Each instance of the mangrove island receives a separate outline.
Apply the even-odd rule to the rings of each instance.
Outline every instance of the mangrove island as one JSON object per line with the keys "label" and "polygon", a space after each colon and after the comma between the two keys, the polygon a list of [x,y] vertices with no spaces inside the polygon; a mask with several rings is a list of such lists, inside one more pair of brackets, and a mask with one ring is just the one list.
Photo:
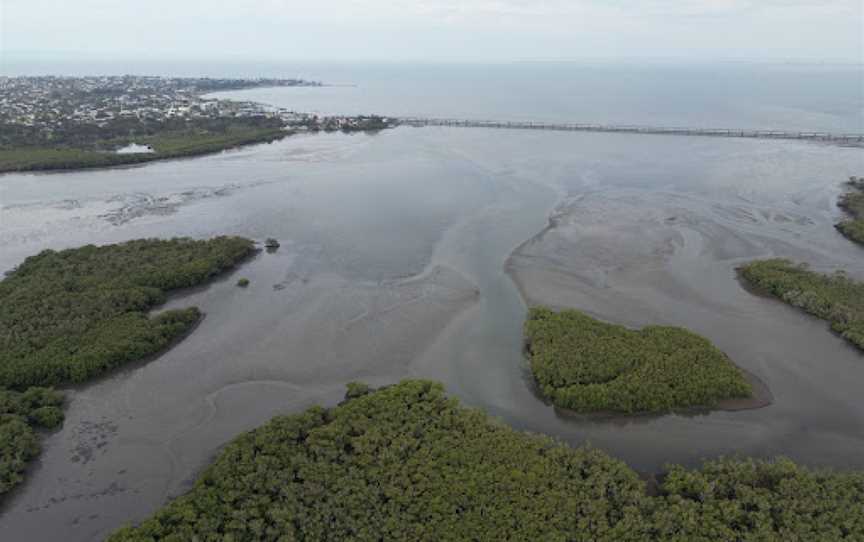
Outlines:
{"label": "mangrove island", "polygon": [[531,370],[540,392],[556,406],[581,413],[605,412],[624,413],[656,413],[693,407],[714,407],[723,400],[752,397],[753,390],[743,373],[719,350],[706,339],[682,328],[663,326],[649,326],[637,331],[618,325],[602,322],[576,310],[553,311],[546,308],[537,307],[530,310],[525,326],[525,336]]}

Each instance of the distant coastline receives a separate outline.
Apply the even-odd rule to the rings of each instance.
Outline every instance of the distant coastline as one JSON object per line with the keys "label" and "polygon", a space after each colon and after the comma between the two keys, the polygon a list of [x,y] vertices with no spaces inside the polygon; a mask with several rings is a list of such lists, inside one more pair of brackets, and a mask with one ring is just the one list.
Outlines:
{"label": "distant coastline", "polygon": [[[230,79],[121,76],[87,77],[0,77],[0,88],[5,94],[0,101],[3,110],[0,116],[0,173],[97,169],[206,155],[249,145],[274,142],[299,132],[320,131],[374,131],[392,127],[392,121],[379,116],[321,117],[273,108],[259,103],[207,97],[211,93],[258,88],[289,87],[324,87],[324,83],[293,79]],[[129,147],[148,149],[144,152],[128,152]]]}

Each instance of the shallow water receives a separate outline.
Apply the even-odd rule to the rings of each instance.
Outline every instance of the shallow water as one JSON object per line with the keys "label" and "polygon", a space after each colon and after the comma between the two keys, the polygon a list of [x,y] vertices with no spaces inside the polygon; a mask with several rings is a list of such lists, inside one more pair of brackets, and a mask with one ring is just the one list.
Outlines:
{"label": "shallow water", "polygon": [[[842,180],[864,169],[863,151],[810,144],[631,135],[402,128],[380,134],[303,136],[208,157],[102,171],[0,177],[0,269],[9,269],[38,250],[153,236],[238,234],[258,239],[277,237],[283,245],[276,253],[263,252],[229,276],[168,303],[172,306],[199,305],[208,315],[195,332],[167,354],[71,392],[66,424],[45,440],[45,450],[23,487],[6,501],[0,521],[5,540],[96,540],[125,522],[139,520],[184,489],[224,442],[280,413],[296,412],[312,404],[335,405],[350,379],[382,384],[408,377],[440,379],[450,392],[519,428],[554,435],[574,444],[591,442],[645,471],[722,454],[787,455],[807,464],[864,467],[864,357],[827,331],[826,325],[777,303],[748,294],[735,281],[734,266],[749,258],[778,255],[809,261],[818,269],[844,268],[864,278],[864,254],[833,231]],[[525,306],[511,274],[531,301],[578,307],[604,318],[631,325],[654,323],[685,325],[705,335],[770,386],[776,403],[761,410],[603,421],[567,420],[532,394],[526,375],[520,340]],[[233,285],[241,275],[252,280],[247,290]]]}

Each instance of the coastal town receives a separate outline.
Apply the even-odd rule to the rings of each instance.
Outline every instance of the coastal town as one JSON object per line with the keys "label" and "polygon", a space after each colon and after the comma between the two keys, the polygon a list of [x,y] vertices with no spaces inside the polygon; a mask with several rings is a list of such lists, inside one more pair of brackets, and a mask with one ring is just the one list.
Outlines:
{"label": "coastal town", "polygon": [[88,125],[103,128],[120,121],[163,122],[178,119],[258,118],[279,119],[287,128],[331,130],[381,128],[391,122],[380,117],[322,117],[276,108],[253,102],[221,99],[209,95],[214,92],[266,87],[319,87],[322,83],[297,79],[277,79],[267,78],[245,79],[185,78],[125,75],[116,76],[61,77],[57,76],[22,77],[0,77],[0,125],[13,126],[36,132],[50,139],[52,134],[70,125]]}
{"label": "coastal town", "polygon": [[396,126],[399,120],[378,116],[322,116],[240,99],[228,99],[214,93],[265,87],[320,87],[321,83],[298,79],[229,79],[128,76],[81,76],[0,77],[0,173],[14,171],[64,170],[112,166],[214,153],[246,145],[271,142],[293,134],[305,132],[375,132]]}

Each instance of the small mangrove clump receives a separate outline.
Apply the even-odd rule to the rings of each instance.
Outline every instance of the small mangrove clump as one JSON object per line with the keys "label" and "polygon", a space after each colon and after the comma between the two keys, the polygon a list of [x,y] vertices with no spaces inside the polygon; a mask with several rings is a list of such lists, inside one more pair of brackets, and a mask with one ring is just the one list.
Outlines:
{"label": "small mangrove clump", "polygon": [[838,206],[846,212],[851,218],[840,222],[834,226],[840,233],[852,241],[860,244],[864,244],[864,178],[854,177],[853,175],[846,184],[848,191],[839,198]]}
{"label": "small mangrove clump", "polygon": [[250,283],[249,279],[245,278],[240,278],[237,282],[237,286],[243,288],[248,287]]}
{"label": "small mangrove clump", "polygon": [[796,265],[787,259],[769,259],[751,262],[739,268],[739,273],[746,283],[765,293],[829,322],[833,331],[837,332],[860,349],[864,350],[864,284],[851,279],[841,272],[830,274],[823,274],[810,271],[805,264]]}
{"label": "small mangrove clump", "polygon": [[753,391],[741,371],[719,350],[706,339],[682,328],[661,326],[649,326],[637,331],[622,326],[602,322],[573,309],[556,312],[540,307],[530,309],[525,328],[531,370],[541,393],[556,406],[579,412],[655,413],[690,407],[715,407],[721,400],[752,397]]}

